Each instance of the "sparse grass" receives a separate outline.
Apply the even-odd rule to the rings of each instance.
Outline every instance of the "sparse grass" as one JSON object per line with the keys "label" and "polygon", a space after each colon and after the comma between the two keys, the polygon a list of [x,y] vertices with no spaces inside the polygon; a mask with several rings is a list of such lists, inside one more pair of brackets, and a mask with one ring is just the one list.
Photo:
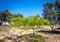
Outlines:
{"label": "sparse grass", "polygon": [[18,38],[21,38],[19,39],[26,41],[31,42],[35,41],[33,42],[43,42],[45,38],[46,37],[43,37],[40,35],[35,34],[33,37],[33,34],[27,34],[29,35],[18,36]]}
{"label": "sparse grass", "polygon": [[7,42],[3,39],[1,39],[0,42]]}

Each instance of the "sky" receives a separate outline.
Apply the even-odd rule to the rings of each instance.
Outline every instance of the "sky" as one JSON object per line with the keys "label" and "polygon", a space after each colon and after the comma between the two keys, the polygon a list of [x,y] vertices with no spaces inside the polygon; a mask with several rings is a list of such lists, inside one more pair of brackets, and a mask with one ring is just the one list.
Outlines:
{"label": "sky", "polygon": [[55,0],[0,0],[0,11],[4,11],[2,10],[7,9],[12,13],[14,14],[18,13],[23,14],[25,16],[30,16],[34,15],[39,14],[42,16],[43,11],[43,7],[44,3],[49,2],[55,2]]}

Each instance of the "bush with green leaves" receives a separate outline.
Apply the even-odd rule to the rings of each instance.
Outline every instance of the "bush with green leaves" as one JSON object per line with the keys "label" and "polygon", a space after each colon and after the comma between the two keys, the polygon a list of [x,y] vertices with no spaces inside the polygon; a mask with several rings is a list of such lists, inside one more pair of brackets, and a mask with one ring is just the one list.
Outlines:
{"label": "bush with green leaves", "polygon": [[31,26],[29,27],[33,26],[38,25],[36,26],[41,25],[50,25],[50,22],[42,17],[38,14],[34,16],[25,17],[21,18],[22,17],[15,17],[10,19],[10,23],[13,22],[14,22],[15,25],[13,26],[23,26],[21,25],[26,26]]}

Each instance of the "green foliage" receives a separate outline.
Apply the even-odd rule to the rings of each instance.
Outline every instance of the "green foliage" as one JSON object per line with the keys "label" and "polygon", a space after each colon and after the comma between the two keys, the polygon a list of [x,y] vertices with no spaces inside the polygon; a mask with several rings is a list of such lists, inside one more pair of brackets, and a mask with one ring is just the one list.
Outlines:
{"label": "green foliage", "polygon": [[56,12],[54,8],[54,3],[50,2],[52,3],[48,2],[44,4],[44,8],[43,12],[44,18],[48,19],[49,20],[54,19],[55,21],[56,15],[57,17]]}
{"label": "green foliage", "polygon": [[10,10],[6,9],[2,12],[1,13],[1,20],[4,21],[9,21],[9,20],[12,16],[12,14],[8,11]]}
{"label": "green foliage", "polygon": [[18,17],[14,17],[16,18],[12,18],[10,19],[10,23],[13,22],[14,22],[15,25],[13,26],[21,26],[22,24],[22,18]]}
{"label": "green foliage", "polygon": [[26,26],[31,26],[29,27],[33,26],[38,25],[36,26],[41,25],[50,25],[50,22],[47,20],[41,17],[40,16],[38,13],[37,15],[28,17],[22,17],[24,18],[18,17],[14,17],[10,19],[10,23],[13,22],[14,22],[15,25],[13,26],[23,26],[21,25]]}
{"label": "green foliage", "polygon": [[14,14],[11,16],[15,17],[19,17],[23,18],[23,15],[18,13],[19,14]]}
{"label": "green foliage", "polygon": [[56,5],[59,9],[60,7],[60,0],[56,0]]}
{"label": "green foliage", "polygon": [[11,12],[7,9],[3,10],[3,12],[0,12],[0,20],[4,21],[8,21],[9,23],[10,19],[10,18],[19,17],[23,18],[23,15],[21,14],[15,14],[9,13]]}
{"label": "green foliage", "polygon": [[46,19],[42,18],[42,20],[40,21],[42,21],[44,25],[50,25],[50,22]]}

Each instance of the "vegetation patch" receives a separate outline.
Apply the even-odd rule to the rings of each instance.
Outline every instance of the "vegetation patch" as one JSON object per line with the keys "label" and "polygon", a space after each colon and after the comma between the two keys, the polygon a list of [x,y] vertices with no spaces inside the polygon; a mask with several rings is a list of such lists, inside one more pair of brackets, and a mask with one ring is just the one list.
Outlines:
{"label": "vegetation patch", "polygon": [[3,39],[1,39],[0,42],[7,42]]}
{"label": "vegetation patch", "polygon": [[42,37],[41,35],[34,34],[36,35],[30,34],[26,35],[20,36],[17,37],[19,38],[23,41],[34,42],[43,42],[45,38],[46,37]]}

